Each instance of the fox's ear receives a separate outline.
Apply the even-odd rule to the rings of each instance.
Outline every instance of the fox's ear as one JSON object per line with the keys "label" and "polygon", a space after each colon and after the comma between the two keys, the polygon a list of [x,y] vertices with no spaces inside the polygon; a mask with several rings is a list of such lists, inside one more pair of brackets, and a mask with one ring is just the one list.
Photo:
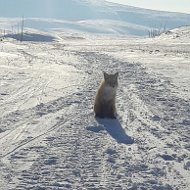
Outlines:
{"label": "fox's ear", "polygon": [[116,77],[118,77],[119,73],[120,72],[118,72],[113,75]]}
{"label": "fox's ear", "polygon": [[108,77],[108,75],[104,70],[103,72],[105,81]]}

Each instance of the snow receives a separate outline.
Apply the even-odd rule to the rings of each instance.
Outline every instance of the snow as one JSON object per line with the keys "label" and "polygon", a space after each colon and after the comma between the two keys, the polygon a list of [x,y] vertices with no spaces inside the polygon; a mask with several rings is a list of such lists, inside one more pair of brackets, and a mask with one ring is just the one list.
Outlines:
{"label": "snow", "polygon": [[175,13],[160,11],[156,11],[108,2],[103,0],[40,0],[42,1],[34,0],[17,0],[15,3],[11,0],[7,0],[0,4],[0,24],[2,30],[8,30],[12,33],[18,33],[21,29],[22,23],[22,16],[24,19],[24,28],[34,28],[38,30],[49,31],[59,30],[80,32],[94,34],[111,34],[135,36],[147,36],[149,31],[155,30],[158,31],[167,30],[185,25],[189,25],[190,14]]}
{"label": "snow", "polygon": [[[61,32],[53,32],[48,34],[43,32],[31,31],[36,36],[52,36],[54,40],[48,41],[34,40],[21,42],[11,38],[6,38],[0,41],[0,158],[0,190],[14,189],[120,189],[141,190],[145,189],[164,190],[190,190],[190,184],[190,146],[189,142],[190,136],[189,130],[190,124],[190,44],[188,40],[190,36],[190,27],[182,27],[155,38],[144,39],[109,36],[88,35],[83,33],[72,34]],[[119,71],[119,84],[116,104],[118,115],[118,119],[94,119],[93,104],[97,88],[103,77],[102,71],[113,73]]]}

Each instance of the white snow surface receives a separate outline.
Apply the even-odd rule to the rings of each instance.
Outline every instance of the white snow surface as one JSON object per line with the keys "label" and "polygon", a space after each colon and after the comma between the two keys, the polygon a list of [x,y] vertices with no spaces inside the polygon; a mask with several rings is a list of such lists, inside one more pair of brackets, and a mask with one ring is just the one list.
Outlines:
{"label": "white snow surface", "polygon": [[21,29],[22,24],[25,28],[34,28],[38,30],[49,31],[51,32],[55,30],[80,32],[94,34],[124,35],[141,37],[148,36],[151,31],[155,31],[157,34],[180,26],[189,25],[190,14],[160,11],[146,9],[113,3],[102,0],[47,0],[21,0],[15,1],[11,0],[0,2],[0,25],[2,30],[8,30],[12,33],[18,33]]}
{"label": "white snow surface", "polygon": [[[52,33],[47,35],[56,38],[51,41],[26,41],[20,42],[7,37],[0,42],[0,190],[42,190],[57,189],[122,190],[190,190],[190,67],[190,40],[190,27],[182,27],[153,39],[146,39],[100,36],[80,34]],[[102,70],[111,73],[119,72],[119,84],[116,104],[118,115],[117,119],[95,119],[93,111],[93,104],[97,88],[103,77]],[[36,32],[36,36],[42,36],[47,37],[45,33]]]}

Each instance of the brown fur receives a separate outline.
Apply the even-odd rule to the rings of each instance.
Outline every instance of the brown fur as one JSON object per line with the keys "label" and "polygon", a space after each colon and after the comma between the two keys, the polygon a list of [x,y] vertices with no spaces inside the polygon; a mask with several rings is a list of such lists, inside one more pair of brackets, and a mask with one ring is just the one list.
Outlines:
{"label": "brown fur", "polygon": [[116,108],[115,104],[116,94],[116,90],[118,85],[117,81],[118,73],[117,73],[113,75],[109,75],[105,73],[104,74],[104,79],[100,85],[97,92],[95,100],[94,108],[95,116],[98,117],[104,118],[105,117],[112,118],[116,118]]}

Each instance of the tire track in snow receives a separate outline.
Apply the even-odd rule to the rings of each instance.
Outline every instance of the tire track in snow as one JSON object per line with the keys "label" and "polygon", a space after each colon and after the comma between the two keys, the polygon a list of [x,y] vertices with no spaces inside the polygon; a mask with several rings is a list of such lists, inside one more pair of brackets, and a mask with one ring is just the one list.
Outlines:
{"label": "tire track in snow", "polygon": [[[112,141],[103,130],[102,133],[94,133],[91,131],[87,130],[82,126],[88,126],[92,119],[94,118],[92,114],[87,112],[81,113],[81,107],[75,110],[76,117],[70,120],[61,127],[55,130],[41,141],[46,142],[46,151],[40,151],[38,160],[33,165],[31,170],[23,171],[19,184],[16,188],[20,189],[24,189],[27,183],[28,189],[40,187],[52,189],[57,188],[80,189],[84,188],[89,189],[105,189],[126,187],[126,180],[122,182],[121,176],[115,174],[115,169],[111,169],[115,164],[116,154],[114,150],[108,148]],[[13,157],[19,157],[22,150],[20,150],[20,154],[18,151]],[[25,153],[31,151],[30,147]],[[87,114],[89,118],[85,118]],[[84,121],[80,119],[84,117]],[[26,159],[22,157],[19,159]]]}
{"label": "tire track in snow", "polygon": [[[81,58],[81,64],[76,66],[77,69],[88,74],[89,80],[84,89],[72,96],[72,100],[68,98],[61,98],[28,110],[28,113],[20,112],[17,120],[13,121],[14,125],[19,123],[23,117],[25,121],[31,118],[30,115],[39,123],[39,119],[52,114],[52,118],[68,112],[68,115],[75,115],[59,127],[51,131],[46,136],[42,136],[26,145],[21,147],[7,156],[13,166],[20,166],[30,162],[31,166],[26,166],[19,172],[19,176],[15,175],[9,185],[11,190],[16,188],[20,190],[27,189],[163,189],[186,188],[186,179],[175,169],[173,164],[177,156],[172,160],[168,160],[169,153],[162,157],[156,153],[160,153],[159,147],[168,148],[167,140],[162,138],[168,136],[167,132],[171,126],[156,120],[160,118],[164,109],[164,115],[172,116],[163,106],[155,113],[154,111],[160,101],[146,98],[149,97],[155,97],[158,88],[157,84],[162,84],[166,86],[161,90],[160,95],[167,94],[167,96],[163,102],[167,102],[171,98],[170,87],[169,83],[160,81],[146,72],[146,68],[144,68],[139,64],[132,64],[120,61],[104,54],[92,52],[75,52],[75,54]],[[94,84],[98,85],[99,80],[102,76],[101,70],[106,70],[111,71],[120,70],[120,88],[118,92],[118,106],[119,120],[123,128],[135,137],[135,143],[132,145],[120,144],[99,124],[95,121],[91,111],[95,88]],[[63,106],[76,104],[75,108],[69,111]],[[5,125],[8,118],[13,119],[14,115],[7,117],[3,122]],[[184,110],[188,105],[184,104]],[[175,176],[178,180],[171,178]],[[177,150],[181,147],[176,146]],[[146,89],[144,93],[142,89]],[[185,102],[181,99],[180,102]]]}
{"label": "tire track in snow", "polygon": [[[9,148],[8,144],[12,144],[13,147],[16,146],[12,143],[16,143],[15,142],[11,143],[12,138],[13,134],[17,134],[17,137],[21,135],[24,131],[28,132],[32,130],[39,130],[37,126],[39,125],[43,125],[43,128],[39,128],[43,131],[40,133],[44,134],[43,130],[50,130],[51,132],[51,126],[49,126],[50,124],[55,125],[52,123],[56,123],[57,121],[56,117],[60,117],[59,115],[55,116],[53,114],[58,113],[65,109],[78,104],[77,100],[73,101],[69,98],[72,96],[76,98],[76,100],[78,96],[77,93],[74,93],[72,94],[66,98],[67,97],[58,98],[57,100],[51,101],[45,104],[41,104],[33,108],[27,110],[17,111],[10,114],[5,117],[1,118],[0,123],[1,121],[1,127],[6,129],[7,127],[12,130],[3,136],[2,135],[0,142],[2,142],[1,147],[7,147]],[[24,145],[29,141],[32,139],[28,138],[30,139],[23,143]],[[56,120],[51,122],[50,123],[49,125],[48,122],[52,120]],[[47,119],[47,125],[46,127],[44,126],[46,122]],[[71,116],[67,117],[70,118]],[[16,136],[15,139],[16,141]],[[8,151],[11,152],[13,151]]]}
{"label": "tire track in snow", "polygon": [[[28,81],[19,81],[19,88],[17,87],[17,89],[11,92],[12,93],[8,96],[6,96],[6,99],[2,101],[1,106],[1,110],[3,110],[1,117],[7,113],[5,109],[10,109],[8,105],[11,105],[13,110],[13,106],[14,107],[15,107],[14,109],[17,110],[28,101],[33,97],[36,95],[37,97],[37,93],[42,89],[44,85],[44,81],[41,81],[40,76],[38,79],[34,78],[36,79],[32,78],[28,79]],[[18,105],[18,102],[22,102],[21,101],[23,102]],[[18,86],[16,85],[18,84],[14,84],[14,86]],[[10,110],[7,110],[8,111]]]}
{"label": "tire track in snow", "polygon": [[[75,113],[78,119],[74,118],[74,122],[79,121],[79,123],[74,124],[74,129],[70,130],[70,123],[67,128],[64,124],[60,129],[63,130],[60,134],[60,138],[57,133],[55,134],[56,138],[49,138],[50,134],[49,133],[47,139],[54,139],[54,146],[48,141],[47,145],[50,149],[45,152],[43,150],[47,148],[40,147],[41,151],[39,154],[40,160],[35,160],[30,169],[26,171],[24,169],[22,176],[19,177],[20,184],[16,187],[19,189],[25,189],[27,183],[28,189],[41,187],[53,189],[54,188],[70,188],[75,187],[91,189],[91,188],[102,189],[108,189],[113,187],[118,188],[126,186],[126,181],[125,177],[121,177],[118,171],[118,175],[115,175],[115,170],[113,166],[118,167],[120,159],[117,159],[116,152],[110,148],[110,143],[117,144],[117,142],[113,141],[110,135],[103,131],[102,137],[98,132],[95,136],[93,131],[86,130],[84,126],[89,124],[94,117],[91,117],[91,113],[81,113],[81,110],[87,110],[92,108],[92,100],[94,93],[92,83],[87,85],[89,89],[82,91],[75,95],[81,96],[80,102],[84,102],[84,105],[79,107],[77,112],[75,108]],[[36,154],[38,147],[37,148],[29,143],[27,146],[22,146],[15,150],[15,151],[8,155],[12,164],[19,165],[19,162],[24,163],[30,160],[27,156],[31,150],[34,150],[34,154]],[[56,114],[60,107],[64,106],[66,102],[60,105],[61,102],[57,102],[55,111],[51,111],[51,107],[45,105],[41,105],[40,112],[43,112],[43,107],[47,107],[47,110]],[[49,167],[49,163],[56,162],[57,159],[54,159],[53,155],[55,155],[58,154],[57,158],[65,157],[59,163],[55,165],[57,173],[52,171],[52,163]],[[62,178],[61,182],[57,182],[56,175],[61,176],[63,171],[67,173]],[[51,172],[53,172],[51,179],[55,179],[55,182],[50,182],[48,178]],[[78,184],[70,181],[75,180],[75,179],[78,174]],[[89,118],[85,121],[80,119],[89,115]],[[33,119],[35,115],[38,115],[36,110],[33,110]],[[39,174],[39,168],[42,168],[43,173]],[[14,186],[16,182],[13,180],[10,184]],[[44,165],[44,156],[48,166]],[[61,166],[66,161],[66,166],[62,168]],[[76,170],[76,167],[79,168],[80,176]],[[37,183],[32,182],[35,178]],[[40,139],[47,138],[43,136],[43,138],[38,139],[40,142]],[[62,155],[62,150],[66,154]],[[81,128],[76,130],[77,126]],[[117,165],[115,160],[118,160]],[[71,97],[75,100],[77,98]],[[21,116],[22,120],[24,115]],[[65,134],[63,131],[66,129]],[[35,140],[31,142],[33,144]],[[71,118],[70,122],[72,122]],[[54,178],[54,174],[56,174]]]}
{"label": "tire track in snow", "polygon": [[[31,131],[35,130],[32,128],[41,128],[41,130],[37,129],[38,133],[37,134],[33,133],[31,133],[35,136],[31,137],[26,134],[26,138],[25,136],[21,138],[21,141],[16,142],[12,142],[11,139],[9,141],[9,135],[3,137],[7,139],[1,139],[2,143],[6,143],[5,145],[1,143],[2,150],[6,153],[2,155],[1,156],[1,161],[2,163],[6,163],[7,167],[7,171],[9,171],[8,167],[13,168],[20,165],[19,162],[21,158],[25,155],[27,151],[21,151],[24,149],[29,150],[30,154],[30,150],[26,147],[31,147],[32,150],[33,144],[34,144],[39,141],[53,131],[58,129],[59,127],[63,127],[65,123],[73,117],[73,113],[68,110],[73,110],[74,108],[70,109],[70,105],[72,107],[77,106],[78,102],[77,101],[77,93],[73,94],[75,101],[73,102],[69,97],[65,98],[60,98],[54,101],[44,104],[42,104],[31,109],[22,111],[21,112],[17,112],[18,115],[19,113],[19,118],[17,118],[27,123],[30,121],[26,129],[27,133]],[[22,162],[24,163],[22,164],[29,162],[30,164],[30,157],[25,159],[27,160]],[[12,113],[11,118],[9,114],[9,119],[13,119],[15,115],[15,113]],[[18,163],[13,164],[16,165],[14,166],[12,165],[15,159],[17,160],[18,158]],[[17,127],[16,129],[11,132],[13,133],[17,133]],[[68,113],[64,112],[64,109],[67,109]],[[24,135],[22,129],[20,135]],[[14,169],[9,173],[15,173]],[[16,125],[14,120],[12,126]],[[37,154],[38,150],[34,148]],[[64,115],[64,118],[62,118],[62,115]],[[14,181],[14,177],[12,177],[13,179],[12,180]],[[5,121],[6,123],[6,120],[4,117]],[[10,134],[11,138],[12,134]],[[31,162],[35,161],[35,159]],[[41,126],[42,124],[43,128]],[[17,144],[16,146],[14,145]]]}
{"label": "tire track in snow", "polygon": [[[96,71],[107,70],[112,72],[118,70],[120,71],[120,82],[121,88],[119,94],[120,111],[124,113],[127,117],[121,117],[125,122],[126,129],[133,127],[132,131],[138,135],[136,138],[137,148],[138,148],[142,163],[147,163],[147,166],[143,169],[142,173],[150,170],[151,177],[146,181],[146,185],[139,183],[142,188],[147,188],[149,182],[150,188],[157,185],[161,187],[170,189],[174,186],[187,188],[189,174],[184,168],[184,162],[189,160],[188,139],[188,123],[190,120],[189,110],[190,104],[185,100],[181,99],[174,95],[170,89],[175,87],[166,79],[159,80],[152,72],[152,76],[148,73],[144,67],[139,64],[134,63],[132,64],[118,60],[104,54],[99,54],[95,52],[82,52],[78,53],[83,56],[87,60],[87,64],[90,64],[94,66],[93,70]],[[151,168],[146,167],[151,164],[155,164],[155,167]],[[179,116],[177,119],[173,119],[174,115]],[[88,66],[84,67],[89,73]],[[179,110],[179,105],[183,106],[183,108]],[[166,175],[169,180],[164,180]],[[120,104],[126,104],[126,108],[123,106]],[[174,132],[172,126],[176,126]],[[182,137],[179,142],[179,140],[175,138]],[[162,181],[166,181],[166,183],[162,185]],[[174,146],[170,146],[170,143],[175,144]],[[170,135],[170,139],[168,141],[168,135]],[[154,180],[154,185],[150,182]],[[175,143],[176,139],[179,144]],[[181,119],[182,123],[178,123]],[[149,152],[153,149],[153,153]],[[171,109],[171,104],[174,109]],[[172,171],[174,174],[170,175]],[[135,132],[138,131],[139,135]]]}
{"label": "tire track in snow", "polygon": [[[29,144],[30,143],[35,140],[41,137],[54,130],[65,123],[67,121],[63,121],[59,123],[57,123],[51,127],[46,131],[39,135],[35,136],[36,137],[31,138],[25,142],[23,143],[21,143],[13,149],[7,153],[1,156],[0,159],[4,158],[9,155],[13,153],[22,147]],[[21,135],[22,132],[23,134],[23,130],[21,130],[21,132],[17,134],[17,135],[15,139],[17,139],[19,135]]]}

